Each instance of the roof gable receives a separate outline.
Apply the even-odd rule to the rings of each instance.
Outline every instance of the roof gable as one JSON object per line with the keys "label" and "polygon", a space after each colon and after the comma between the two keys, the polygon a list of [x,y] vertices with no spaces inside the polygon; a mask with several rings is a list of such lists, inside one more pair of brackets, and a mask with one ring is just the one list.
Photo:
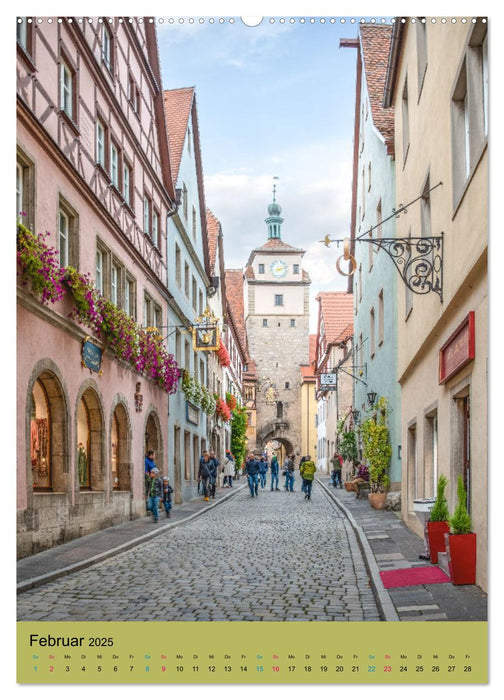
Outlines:
{"label": "roof gable", "polygon": [[363,25],[360,28],[360,37],[363,67],[373,122],[375,126],[385,139],[388,155],[394,155],[394,111],[392,107],[387,108],[383,107],[384,96],[388,62],[393,26]]}
{"label": "roof gable", "polygon": [[177,183],[185,140],[188,128],[194,96],[194,87],[169,90],[163,92],[165,116],[167,125],[170,155],[172,170],[173,182]]}

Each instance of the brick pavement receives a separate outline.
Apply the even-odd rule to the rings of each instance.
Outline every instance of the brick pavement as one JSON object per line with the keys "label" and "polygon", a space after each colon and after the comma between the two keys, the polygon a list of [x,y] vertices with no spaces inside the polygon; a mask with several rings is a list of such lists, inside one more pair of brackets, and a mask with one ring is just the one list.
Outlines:
{"label": "brick pavement", "polygon": [[[345,611],[334,602],[339,593],[337,578],[327,570],[309,600],[296,595],[295,585],[288,585],[290,578],[275,557],[267,558],[268,565],[259,567],[245,579],[239,578],[242,574],[232,570],[220,571],[220,584],[223,596],[229,600],[236,596],[236,585],[251,584],[256,576],[285,575],[287,584],[271,589],[278,594],[284,593],[294,619],[301,619],[307,604],[314,619],[347,619],[346,615],[353,615],[352,619],[361,619],[363,600],[366,610],[364,619],[419,621],[424,620],[487,620],[487,597],[478,587],[435,584],[384,590],[379,575],[380,570],[409,566],[422,566],[427,563],[417,557],[423,550],[423,540],[406,528],[395,512],[373,510],[366,500],[355,499],[355,495],[330,486],[327,478],[322,477],[314,491],[314,501],[301,504],[311,507],[323,491],[334,501],[343,517],[334,509],[322,517],[327,529],[335,519],[342,526],[338,528],[340,538],[344,530],[349,552],[362,552],[362,557],[354,556],[352,562],[356,576],[354,585],[347,582]],[[231,490],[218,488],[215,501],[207,505],[201,498],[173,507],[171,520],[161,519],[155,526],[149,517],[133,521],[70,542],[18,561],[18,592],[28,591],[75,572],[84,571],[99,562],[151,543],[155,547],[159,537],[168,536],[178,542],[183,561],[187,538],[186,529],[192,522],[212,520],[234,495],[241,508],[247,506],[248,520],[242,527],[249,527],[252,522],[262,530],[275,523],[278,515],[275,511],[267,514],[260,508],[250,512],[248,490],[242,477]],[[243,608],[227,605],[227,619],[281,619],[285,606],[272,598],[268,606]],[[224,514],[215,521],[220,524],[213,534],[218,551],[234,538],[235,525],[229,525],[229,515]],[[44,586],[45,602],[60,601],[52,619],[66,619],[65,605],[76,601],[72,596],[61,598],[59,593],[51,592]],[[86,615],[104,615],[102,603],[108,595],[98,592],[88,602]],[[141,611],[144,587],[141,583],[131,588],[139,601],[130,609],[131,619],[143,619]],[[162,563],[152,571],[153,579],[160,582],[175,567],[173,560],[168,568]],[[183,573],[179,567],[176,579],[179,584],[189,586],[194,580],[191,570]],[[215,605],[209,602],[199,613],[202,619],[214,619]],[[181,609],[179,619],[195,619],[189,595],[186,610]],[[336,564],[341,564],[331,544],[325,544]],[[281,492],[270,497],[291,498],[290,494]],[[251,546],[252,536],[247,541],[247,547]],[[372,608],[377,602],[378,612]],[[299,499],[300,493],[291,495]],[[167,612],[169,605],[161,608]]]}
{"label": "brick pavement", "polygon": [[233,496],[198,517],[185,522],[183,526],[166,528],[153,538],[103,561],[18,594],[18,620],[102,620],[289,621],[317,620],[336,621],[380,621],[380,615],[364,560],[352,527],[322,487],[315,487],[310,501],[303,499],[298,478],[295,493],[260,491],[258,498],[251,499],[246,487],[234,491]]}

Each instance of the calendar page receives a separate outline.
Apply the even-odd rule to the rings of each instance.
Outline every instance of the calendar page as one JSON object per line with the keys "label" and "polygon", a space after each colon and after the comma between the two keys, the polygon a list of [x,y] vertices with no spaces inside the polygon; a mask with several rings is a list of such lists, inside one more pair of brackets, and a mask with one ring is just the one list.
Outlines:
{"label": "calendar page", "polygon": [[159,16],[16,16],[17,409],[16,413],[17,523],[16,653],[18,686],[119,685],[227,686],[386,685],[489,686],[488,601],[488,242],[489,18],[475,14],[415,16],[303,14],[296,10],[251,16],[230,13],[178,14],[165,6]]}

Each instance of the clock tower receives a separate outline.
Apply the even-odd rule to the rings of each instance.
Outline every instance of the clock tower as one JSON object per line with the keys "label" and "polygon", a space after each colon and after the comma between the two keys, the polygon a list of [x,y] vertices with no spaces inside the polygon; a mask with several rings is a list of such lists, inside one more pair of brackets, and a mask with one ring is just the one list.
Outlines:
{"label": "clock tower", "polygon": [[268,447],[280,446],[281,456],[291,452],[295,454],[297,467],[300,457],[302,428],[301,424],[300,365],[308,365],[309,349],[309,289],[311,281],[307,272],[302,267],[302,261],[305,251],[282,241],[282,208],[276,201],[276,188],[273,187],[273,202],[268,206],[267,227],[267,240],[262,246],[252,250],[245,269],[244,310],[250,356],[256,364],[257,383],[256,404],[257,444],[248,446],[262,452]]}

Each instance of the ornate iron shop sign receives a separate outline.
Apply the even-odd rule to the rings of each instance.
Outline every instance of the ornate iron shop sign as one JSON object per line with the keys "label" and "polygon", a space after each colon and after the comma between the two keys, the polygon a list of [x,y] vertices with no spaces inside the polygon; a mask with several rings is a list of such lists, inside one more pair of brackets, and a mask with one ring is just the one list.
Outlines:
{"label": "ornate iron shop sign", "polygon": [[102,373],[101,365],[102,363],[102,350],[94,343],[90,339],[88,335],[82,340],[81,357],[81,363],[83,367],[87,367],[89,370],[98,373],[100,377]]}
{"label": "ornate iron shop sign", "polygon": [[[354,243],[359,242],[367,243],[384,250],[393,262],[405,284],[413,293],[422,295],[431,292],[437,293],[443,302],[443,232],[438,236],[430,236],[395,238],[371,238],[372,230],[382,226],[385,222],[394,217],[398,218],[403,213],[407,213],[407,208],[443,183],[439,183],[405,206],[401,204],[397,210],[364,233],[354,239]],[[336,266],[341,275],[348,276],[353,275],[357,267],[357,263],[350,251],[350,239],[331,239],[330,235],[326,235],[321,242],[327,247],[332,243],[343,243],[344,253],[336,260]],[[348,273],[342,270],[340,264],[341,259],[350,262],[351,268]]]}

